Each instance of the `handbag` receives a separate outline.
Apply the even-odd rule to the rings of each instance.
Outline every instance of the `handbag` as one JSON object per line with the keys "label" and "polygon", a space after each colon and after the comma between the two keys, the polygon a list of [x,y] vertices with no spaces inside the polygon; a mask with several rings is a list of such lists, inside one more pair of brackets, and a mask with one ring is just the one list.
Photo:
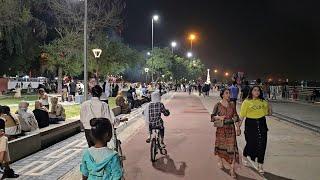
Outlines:
{"label": "handbag", "polygon": [[215,118],[214,117],[218,115],[218,105],[219,104],[215,105],[213,112],[211,115],[211,122],[215,123],[212,125],[215,127],[223,127],[224,123],[224,121],[222,120],[215,120]]}

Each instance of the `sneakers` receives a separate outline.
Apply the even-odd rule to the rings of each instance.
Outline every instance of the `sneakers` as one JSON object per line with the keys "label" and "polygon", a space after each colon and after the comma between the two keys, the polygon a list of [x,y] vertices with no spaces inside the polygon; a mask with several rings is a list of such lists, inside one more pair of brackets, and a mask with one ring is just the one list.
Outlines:
{"label": "sneakers", "polygon": [[16,173],[12,170],[14,169],[8,168],[4,168],[4,172],[2,178],[0,179],[11,178],[17,178],[20,176],[18,174],[14,174]]}
{"label": "sneakers", "polygon": [[264,164],[258,164],[258,171],[262,176],[264,174],[263,165]]}
{"label": "sneakers", "polygon": [[247,167],[249,167],[249,164],[247,160],[245,159],[242,160],[244,166]]}

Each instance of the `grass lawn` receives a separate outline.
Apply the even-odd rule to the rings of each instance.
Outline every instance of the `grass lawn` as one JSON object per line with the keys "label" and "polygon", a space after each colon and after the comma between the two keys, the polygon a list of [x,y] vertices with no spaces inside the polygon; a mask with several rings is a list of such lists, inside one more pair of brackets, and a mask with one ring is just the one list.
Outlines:
{"label": "grass lawn", "polygon": [[[69,118],[76,117],[80,115],[80,105],[78,104],[73,104],[75,105],[70,105],[64,106],[66,115],[68,119]],[[116,106],[115,101],[115,97],[110,97],[109,100],[109,104],[111,108],[117,107]],[[15,113],[17,111],[18,107],[16,106],[12,107],[10,107],[12,113]],[[34,105],[30,105],[29,108],[31,110],[35,109],[34,108]]]}
{"label": "grass lawn", "polygon": [[38,100],[38,99],[37,95],[23,95],[22,98],[13,98],[13,96],[0,96],[0,105],[6,105],[17,104],[22,101],[34,101]]}

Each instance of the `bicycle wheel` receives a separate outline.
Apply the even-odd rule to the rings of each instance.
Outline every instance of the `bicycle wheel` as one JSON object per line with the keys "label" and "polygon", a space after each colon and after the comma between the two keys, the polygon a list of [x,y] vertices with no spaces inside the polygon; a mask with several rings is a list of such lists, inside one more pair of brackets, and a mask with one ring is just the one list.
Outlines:
{"label": "bicycle wheel", "polygon": [[151,156],[151,162],[155,162],[156,159],[157,149],[156,139],[154,137],[151,142],[150,154]]}
{"label": "bicycle wheel", "polygon": [[117,145],[116,149],[120,158],[120,164],[123,169],[123,160],[125,160],[125,156],[124,158],[121,146],[121,141],[119,140],[117,140]]}

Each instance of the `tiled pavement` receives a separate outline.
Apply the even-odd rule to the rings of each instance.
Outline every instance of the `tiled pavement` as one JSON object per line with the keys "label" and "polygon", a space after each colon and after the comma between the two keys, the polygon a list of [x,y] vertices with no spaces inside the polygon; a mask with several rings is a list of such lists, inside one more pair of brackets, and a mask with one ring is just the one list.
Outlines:
{"label": "tiled pavement", "polygon": [[[69,172],[75,169],[80,164],[81,158],[82,150],[87,147],[86,139],[83,132],[82,132],[56,144],[36,153],[31,155],[12,164],[11,163],[11,167],[20,175],[19,180],[53,180],[61,178]],[[138,109],[133,110],[130,114],[123,116],[129,119],[128,123],[121,123],[117,130],[119,137],[122,141],[122,137],[129,138],[131,134],[123,134],[121,133],[131,125],[135,126],[134,122],[138,120],[142,120],[143,107]],[[174,95],[171,93],[163,96],[163,99],[166,100],[170,99]],[[140,125],[144,123],[143,121],[140,121]],[[134,129],[129,132],[134,132]]]}
{"label": "tiled pavement", "polygon": [[[86,139],[85,138],[84,133],[79,133],[67,139],[36,153],[16,162],[11,165],[14,170],[20,175],[19,179],[24,180],[30,180],[28,179],[37,180],[52,180],[57,179],[65,174],[71,170],[80,163],[81,159],[82,150],[87,147]],[[131,122],[138,117],[141,116],[142,109],[137,109],[127,116]],[[118,130],[121,132],[122,129],[126,128],[123,123]]]}

